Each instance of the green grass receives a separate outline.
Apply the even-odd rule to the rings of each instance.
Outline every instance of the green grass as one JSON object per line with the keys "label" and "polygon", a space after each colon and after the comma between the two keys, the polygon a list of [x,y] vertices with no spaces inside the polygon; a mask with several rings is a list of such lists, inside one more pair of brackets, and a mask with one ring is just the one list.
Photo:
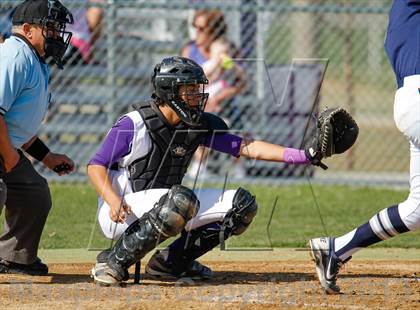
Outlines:
{"label": "green grass", "polygon": [[[272,209],[274,197],[278,196],[278,201],[271,224],[270,229],[272,244],[276,247],[304,247],[308,239],[319,236],[324,236],[325,232],[310,189],[308,185],[297,186],[273,187],[268,188],[254,187],[249,188],[256,194],[260,206],[259,213],[252,226],[247,233],[231,243],[232,246],[265,246],[269,244],[266,232],[268,220]],[[328,235],[341,235],[366,222],[373,215],[382,209],[405,199],[407,192],[400,191],[366,188],[357,188],[341,186],[314,186],[314,191],[326,229]],[[380,247],[419,247],[420,232],[404,235],[381,243]]]}
{"label": "green grass", "polygon": [[[270,245],[267,235],[267,226],[276,196],[278,200],[269,230],[271,235],[272,245],[276,247],[303,247],[309,238],[325,235],[310,189],[308,185],[300,186],[267,187],[257,186],[246,186],[256,195],[260,208],[257,216],[251,226],[244,235],[232,238],[227,243],[227,248],[238,247],[257,247],[264,248]],[[51,189],[53,200],[53,206],[45,227],[40,247],[45,249],[60,248],[102,248],[109,245],[109,241],[102,237],[96,223],[96,193],[90,185],[84,184],[51,184]],[[382,189],[343,187],[345,186],[314,186],[314,190],[328,234],[333,235],[340,235],[367,221],[375,213],[386,207],[404,200],[408,192]],[[420,248],[419,238],[420,231],[405,234],[378,244],[382,247],[411,247]],[[92,227],[94,227],[93,237],[90,243]]]}

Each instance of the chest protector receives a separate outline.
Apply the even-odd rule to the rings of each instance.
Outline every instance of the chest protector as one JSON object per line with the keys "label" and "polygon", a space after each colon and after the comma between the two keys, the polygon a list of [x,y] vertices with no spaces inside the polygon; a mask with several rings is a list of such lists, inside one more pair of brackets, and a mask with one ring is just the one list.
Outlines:
{"label": "chest protector", "polygon": [[191,161],[194,153],[200,144],[202,144],[207,136],[212,135],[213,130],[226,130],[227,126],[222,119],[214,115],[207,113],[203,113],[201,125],[197,127],[191,128],[182,123],[177,126],[173,126],[168,123],[154,102],[145,102],[133,106],[140,114],[147,128],[151,139],[152,145],[148,154],[135,160],[129,166],[130,180],[134,192],[156,188],[171,188],[172,185],[181,184],[183,178]]}

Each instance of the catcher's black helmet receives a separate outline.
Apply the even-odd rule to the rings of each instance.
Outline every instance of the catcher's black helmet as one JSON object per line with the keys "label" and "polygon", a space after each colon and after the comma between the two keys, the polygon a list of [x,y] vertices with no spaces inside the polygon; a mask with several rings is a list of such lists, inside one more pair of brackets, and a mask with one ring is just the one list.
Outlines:
{"label": "catcher's black helmet", "polygon": [[[154,95],[172,108],[183,122],[191,126],[196,126],[200,124],[200,119],[204,109],[205,104],[208,98],[208,93],[204,92],[204,85],[209,83],[202,68],[197,63],[190,59],[177,56],[173,57],[165,58],[163,61],[155,66],[153,75],[151,80],[154,88]],[[181,85],[192,85],[196,84],[201,85],[198,93],[187,94],[185,95],[198,97],[198,105],[193,107],[191,106],[180,97],[179,90]]]}

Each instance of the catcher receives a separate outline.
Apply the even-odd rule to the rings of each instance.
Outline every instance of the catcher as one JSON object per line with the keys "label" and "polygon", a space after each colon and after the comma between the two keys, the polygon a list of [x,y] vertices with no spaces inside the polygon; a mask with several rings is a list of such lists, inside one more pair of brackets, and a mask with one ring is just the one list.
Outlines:
{"label": "catcher", "polygon": [[113,285],[128,280],[128,268],[142,258],[160,243],[173,236],[181,235],[162,251],[156,251],[146,266],[146,274],[162,277],[190,277],[194,279],[208,279],[212,277],[212,270],[195,260],[231,236],[242,234],[252,222],[258,207],[255,197],[246,189],[228,190],[209,189],[193,191],[180,185],[195,151],[200,144],[236,157],[245,156],[253,159],[300,164],[311,164],[324,166],[320,160],[334,154],[344,152],[355,142],[358,132],[358,127],[352,118],[342,109],[327,110],[322,114],[312,147],[307,150],[292,149],[262,141],[247,141],[228,132],[228,128],[222,119],[212,114],[203,112],[208,96],[204,89],[208,81],[201,67],[190,59],[181,57],[170,57],[155,66],[152,78],[154,92],[150,101],[135,105],[135,111],[123,115],[109,131],[101,147],[88,164],[88,174],[100,197],[98,217],[101,229],[106,237],[118,240],[112,248],[101,252],[97,258],[97,263],[92,270],[93,280],[104,285]]}

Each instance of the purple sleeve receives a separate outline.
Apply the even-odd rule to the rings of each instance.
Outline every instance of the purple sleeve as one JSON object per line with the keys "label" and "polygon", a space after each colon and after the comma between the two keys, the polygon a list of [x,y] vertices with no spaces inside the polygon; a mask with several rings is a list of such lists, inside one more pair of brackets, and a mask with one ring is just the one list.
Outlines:
{"label": "purple sleeve", "polygon": [[296,164],[308,164],[311,162],[310,161],[307,157],[304,150],[295,149],[291,148],[285,148],[283,158],[284,156],[284,161],[285,163]]}
{"label": "purple sleeve", "polygon": [[204,143],[205,146],[217,151],[229,154],[236,157],[240,157],[240,149],[241,143],[243,139],[241,137],[227,133],[215,134],[207,137]]}
{"label": "purple sleeve", "polygon": [[106,167],[110,167],[111,165],[119,160],[130,152],[131,148],[132,141],[134,136],[134,125],[132,121],[129,117],[125,116],[120,119],[114,125],[109,131],[102,144],[97,152],[89,162],[88,165],[100,165]]}

